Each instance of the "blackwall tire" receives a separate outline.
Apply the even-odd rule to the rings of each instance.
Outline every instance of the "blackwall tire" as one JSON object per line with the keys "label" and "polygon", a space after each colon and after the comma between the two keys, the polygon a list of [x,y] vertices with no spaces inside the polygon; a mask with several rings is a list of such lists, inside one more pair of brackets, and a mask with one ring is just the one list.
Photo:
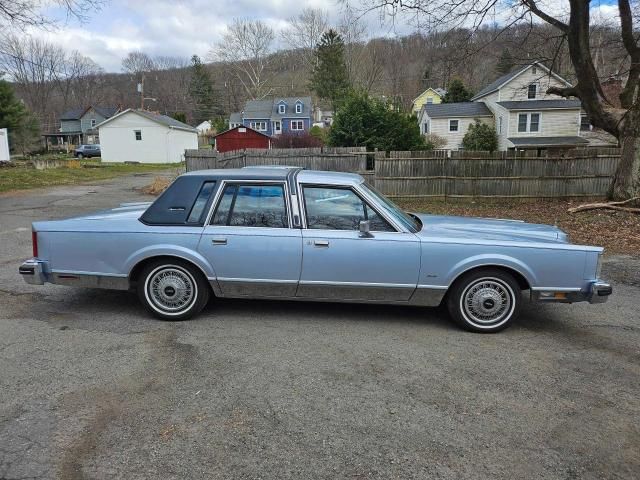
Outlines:
{"label": "blackwall tire", "polygon": [[148,311],[157,318],[162,320],[177,321],[190,319],[202,311],[210,297],[210,285],[200,270],[187,262],[175,259],[152,261],[144,267],[138,276],[137,287],[138,298]]}
{"label": "blackwall tire", "polygon": [[464,275],[454,283],[447,297],[447,306],[451,317],[458,325],[467,330],[480,333],[495,333],[508,327],[519,314],[522,301],[521,289],[514,277],[507,272],[497,269],[480,269]]}

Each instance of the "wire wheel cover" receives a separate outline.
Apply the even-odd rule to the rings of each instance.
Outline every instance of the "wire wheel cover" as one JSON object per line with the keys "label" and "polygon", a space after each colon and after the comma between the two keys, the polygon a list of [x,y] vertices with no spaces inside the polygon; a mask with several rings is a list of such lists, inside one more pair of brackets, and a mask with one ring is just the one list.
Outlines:
{"label": "wire wheel cover", "polygon": [[484,326],[491,326],[502,323],[510,318],[515,306],[514,301],[514,295],[512,289],[504,282],[496,278],[483,278],[475,281],[466,288],[461,299],[461,305],[464,314],[467,319],[473,323],[477,323]]}
{"label": "wire wheel cover", "polygon": [[186,309],[194,302],[196,291],[194,279],[188,273],[181,269],[174,267],[165,267],[156,271],[151,275],[147,285],[148,296],[155,305],[155,306],[164,311],[173,312],[178,312]]}

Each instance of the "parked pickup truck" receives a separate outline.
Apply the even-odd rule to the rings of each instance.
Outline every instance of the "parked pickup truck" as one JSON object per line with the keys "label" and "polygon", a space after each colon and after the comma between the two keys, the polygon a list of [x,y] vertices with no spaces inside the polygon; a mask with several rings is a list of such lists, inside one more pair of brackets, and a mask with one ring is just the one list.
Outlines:
{"label": "parked pickup truck", "polygon": [[379,303],[403,305],[436,306],[444,301],[454,322],[474,332],[497,332],[512,323],[521,308],[523,290],[529,291],[532,301],[605,303],[613,288],[599,277],[603,248],[571,244],[564,232],[553,226],[530,224],[519,221],[429,215],[405,212],[355,174],[313,171],[292,167],[250,167],[241,169],[207,170],[187,173],[177,178],[155,202],[123,204],[111,210],[65,220],[33,222],[33,257],[18,268],[27,283],[42,285],[46,282],[63,285],[133,290],[152,315],[164,320],[183,320],[198,314],[212,297],[229,297]]}

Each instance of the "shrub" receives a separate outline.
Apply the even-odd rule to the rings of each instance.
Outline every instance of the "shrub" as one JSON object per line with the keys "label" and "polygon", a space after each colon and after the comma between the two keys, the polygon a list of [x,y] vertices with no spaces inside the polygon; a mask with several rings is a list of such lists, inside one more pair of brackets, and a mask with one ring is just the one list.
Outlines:
{"label": "shrub", "polygon": [[276,137],[272,140],[272,148],[307,148],[322,147],[324,143],[319,139],[306,132],[302,133],[295,133],[287,132],[289,133],[284,133]]}
{"label": "shrub", "polygon": [[495,128],[494,128],[487,124],[482,122],[478,119],[475,119],[474,123],[470,125],[468,130],[465,135],[462,143],[465,150],[478,151],[487,151],[492,152],[498,149],[498,140]]}

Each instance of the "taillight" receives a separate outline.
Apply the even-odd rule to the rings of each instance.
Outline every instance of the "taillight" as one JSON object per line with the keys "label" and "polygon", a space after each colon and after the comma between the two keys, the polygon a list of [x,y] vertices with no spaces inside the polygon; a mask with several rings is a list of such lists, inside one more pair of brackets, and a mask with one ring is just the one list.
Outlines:
{"label": "taillight", "polygon": [[33,257],[37,258],[38,256],[38,246],[37,233],[36,231],[32,231],[32,243],[33,253]]}

